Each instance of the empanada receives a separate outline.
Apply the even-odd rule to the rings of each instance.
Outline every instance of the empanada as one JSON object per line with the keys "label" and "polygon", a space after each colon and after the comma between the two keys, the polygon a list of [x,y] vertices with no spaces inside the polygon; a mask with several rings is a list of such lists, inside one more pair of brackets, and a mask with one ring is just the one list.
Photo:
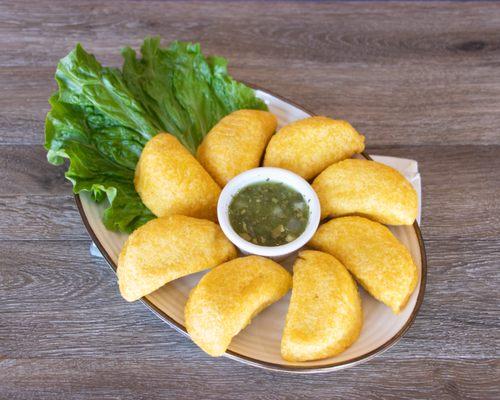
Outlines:
{"label": "empanada", "polygon": [[334,163],[345,159],[364,150],[364,136],[359,134],[348,122],[320,116],[315,116],[294,122],[281,128],[271,139],[267,148],[263,166],[278,167],[290,170],[308,180],[313,178],[330,165]]}
{"label": "empanada", "polygon": [[192,291],[185,308],[185,316],[186,328],[192,339],[199,347],[211,356],[220,356],[224,354],[232,339],[236,335],[251,322],[252,318],[265,308],[279,299],[287,293],[291,286],[291,276],[283,267],[269,259],[257,256],[248,256],[229,261],[209,271]]}
{"label": "empanada", "polygon": [[216,221],[216,210],[218,198],[221,191],[220,188],[189,151],[172,134],[160,133],[154,137],[147,143],[142,152],[135,173],[135,187],[145,205],[158,217],[177,214]]}
{"label": "empanada", "polygon": [[416,219],[418,208],[418,201],[416,192],[409,182],[396,170],[378,162],[358,159],[348,159],[332,165],[322,172],[314,181],[312,185],[320,200],[322,218],[329,216],[358,215],[364,216],[379,222],[392,225],[411,225]]}
{"label": "empanada", "polygon": [[277,119],[271,112],[256,110],[238,110],[221,119],[209,132],[199,147],[197,153],[197,158],[202,166],[208,171],[218,184],[222,187],[235,176],[247,170],[258,167],[265,148],[277,125]]}
{"label": "empanada", "polygon": [[374,297],[388,306],[397,314],[403,309],[417,284],[418,278],[417,268],[409,252],[384,225],[361,217],[343,217],[334,219],[321,226],[309,243],[310,246],[333,255],[343,263],[361,285]]}
{"label": "empanada", "polygon": [[293,285],[292,294],[281,344],[281,353],[283,358],[289,361],[310,361],[334,356],[342,352],[352,344],[359,336],[363,321],[360,295],[356,284],[347,270],[334,256],[318,251],[307,250],[300,252],[293,268]]}
{"label": "empanada", "polygon": [[174,215],[154,219],[134,231],[128,238],[120,253],[117,272],[120,291],[123,297],[129,301],[134,301],[154,291],[172,280],[215,266],[236,257],[236,250],[232,243],[227,239],[218,225],[211,221],[182,216]]}

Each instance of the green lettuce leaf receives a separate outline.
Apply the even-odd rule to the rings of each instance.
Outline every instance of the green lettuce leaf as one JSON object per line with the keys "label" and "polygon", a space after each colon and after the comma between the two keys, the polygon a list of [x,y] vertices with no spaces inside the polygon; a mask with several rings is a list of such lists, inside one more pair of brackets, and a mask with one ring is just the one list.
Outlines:
{"label": "green lettuce leaf", "polygon": [[107,201],[109,205],[104,214],[103,221],[106,227],[111,230],[130,232],[155,217],[141,201],[135,190],[133,181],[135,167],[143,147],[151,137],[162,131],[175,135],[193,154],[209,130],[224,116],[235,110],[244,108],[267,109],[266,105],[255,97],[254,91],[241,83],[234,81],[227,73],[226,60],[216,57],[204,58],[198,44],[174,42],[167,48],[160,48],[160,38],[147,38],[141,49],[142,58],[138,60],[133,49],[125,48],[122,52],[124,59],[123,69],[103,67],[92,55],[86,52],[80,44],[59,62],[55,77],[59,90],[49,100],[51,107],[46,119],[45,140],[48,162],[58,166],[69,158],[69,167],[65,175],[73,184],[74,192],[88,191],[96,202]]}
{"label": "green lettuce leaf", "polygon": [[260,99],[256,98],[253,90],[234,80],[227,74],[227,62],[219,57],[205,58],[201,52],[199,44],[174,42],[167,48],[160,48],[160,38],[146,38],[141,48],[141,59],[137,59],[135,51],[128,47],[121,51],[124,58],[123,77],[127,86],[141,103],[158,126],[163,130],[174,135],[194,154],[206,133],[224,116],[238,109],[247,108],[268,110],[266,106]]}
{"label": "green lettuce leaf", "polygon": [[[120,139],[115,136],[123,131],[123,127],[118,127],[116,132],[107,127],[95,132],[87,121],[95,117],[95,110],[59,102],[59,96],[56,92],[49,101],[52,107],[46,118],[46,133],[49,162],[57,165],[62,163],[64,158],[68,158],[70,162],[69,167],[65,175],[73,184],[74,192],[88,191],[97,203],[107,199],[110,205],[104,212],[103,221],[106,227],[111,230],[129,232],[135,229],[155,217],[144,205],[135,190],[133,182],[134,174],[134,168],[142,148],[124,134]],[[101,134],[108,131],[108,135]]]}

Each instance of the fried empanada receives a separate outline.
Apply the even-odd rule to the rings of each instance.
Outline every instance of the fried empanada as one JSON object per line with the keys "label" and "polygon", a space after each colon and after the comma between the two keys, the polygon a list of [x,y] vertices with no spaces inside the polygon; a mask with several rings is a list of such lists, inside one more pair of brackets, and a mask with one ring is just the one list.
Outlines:
{"label": "fried empanada", "polygon": [[267,148],[264,161],[264,166],[279,167],[293,171],[307,180],[312,179],[331,164],[345,159],[364,150],[364,136],[359,134],[348,122],[320,116],[315,116],[294,122],[282,128],[271,139]]}
{"label": "fried empanada", "polygon": [[224,354],[232,339],[236,335],[251,322],[252,318],[265,308],[278,300],[287,293],[291,286],[291,276],[283,267],[269,259],[257,256],[248,256],[227,262],[209,271],[192,291],[185,308],[185,321],[187,330],[194,342],[203,350],[211,356],[220,356]]}
{"label": "fried empanada", "polygon": [[319,250],[329,253],[339,259],[354,276],[359,283],[374,297],[388,306],[397,314],[403,309],[416,286],[418,281],[418,273],[417,268],[407,248],[397,240],[387,227],[379,223],[360,217],[343,217],[332,220],[321,226],[308,244]]}
{"label": "fried empanada", "polygon": [[117,271],[120,291],[123,297],[129,301],[134,301],[154,291],[174,279],[206,269],[214,267],[237,256],[236,250],[232,243],[227,239],[218,225],[210,221],[184,216],[174,215],[158,218],[150,221],[133,232],[129,237],[122,249],[119,258]]}
{"label": "fried empanada", "polygon": [[417,195],[411,184],[396,170],[383,164],[373,161],[354,159],[348,159],[332,165],[322,172],[314,181],[312,185],[320,200],[322,218],[329,216],[358,215],[364,216],[379,222],[392,225],[412,225],[417,215],[418,205]]}
{"label": "fried empanada", "polygon": [[277,119],[271,112],[256,110],[238,110],[221,119],[209,132],[199,147],[197,153],[197,158],[200,163],[210,174],[221,187],[238,174],[250,169],[258,167],[265,148],[277,125]]}
{"label": "fried empanada", "polygon": [[318,251],[307,250],[300,252],[293,268],[293,288],[281,344],[281,354],[284,359],[290,361],[307,361],[321,359],[334,356],[342,352],[352,344],[359,336],[363,321],[360,295],[356,284],[347,270],[334,256]]}
{"label": "fried empanada", "polygon": [[216,221],[217,216],[216,210],[218,198],[220,194],[220,188],[194,157],[173,135],[161,133],[151,139],[144,147],[135,171],[135,187],[145,205],[158,217],[177,214],[212,220]]}

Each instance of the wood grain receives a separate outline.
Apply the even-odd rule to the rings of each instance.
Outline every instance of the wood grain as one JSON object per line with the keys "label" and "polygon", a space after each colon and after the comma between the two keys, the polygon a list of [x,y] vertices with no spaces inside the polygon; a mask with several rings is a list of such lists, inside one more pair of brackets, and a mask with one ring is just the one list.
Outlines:
{"label": "wood grain", "polygon": [[[468,3],[362,2],[342,3],[286,1],[244,2],[79,1],[75,2],[40,0],[36,2],[0,2],[0,238],[0,399],[142,399],[177,398],[230,399],[338,399],[495,399],[500,397],[500,300],[498,296],[500,252],[500,3]],[[49,94],[57,88],[53,79],[56,64],[79,40],[106,65],[120,65],[119,48],[127,44],[137,48],[148,33],[162,35],[165,44],[174,39],[200,41],[207,52],[228,57],[232,75],[280,94],[318,113],[347,119],[366,135],[369,153],[418,159],[423,181],[423,233],[427,249],[429,267],[426,297],[414,325],[399,343],[382,355],[360,366],[331,374],[299,376],[258,370],[226,359],[213,360],[139,304],[127,304],[118,294],[115,276],[103,260],[89,256],[90,241],[79,216],[63,168],[48,165],[42,145],[44,120]]]}
{"label": "wood grain", "polygon": [[376,145],[415,144],[500,144],[498,129],[500,122],[500,13],[498,4],[483,4],[480,8],[473,3],[396,4],[392,3],[364,4],[305,4],[298,2],[231,2],[122,2],[117,1],[95,2],[81,1],[67,7],[66,2],[42,1],[35,2],[5,2],[0,5],[0,87],[4,88],[0,102],[0,136],[3,143],[41,143],[44,116],[48,109],[47,99],[56,86],[52,78],[57,60],[66,55],[79,40],[104,63],[110,65],[120,65],[119,49],[127,44],[137,48],[146,35],[162,35],[165,43],[177,39],[200,41],[207,52],[228,57],[233,76],[262,86],[295,100],[315,112],[349,120]]}
{"label": "wood grain", "polygon": [[[108,399],[195,398],[212,399],[256,398],[264,400],[271,400],[284,398],[293,399],[345,398],[347,393],[349,398],[378,399],[428,399],[432,397],[448,400],[494,398],[499,392],[494,372],[498,365],[494,360],[474,361],[460,360],[453,362],[445,360],[424,359],[402,362],[380,358],[375,360],[356,375],[346,371],[336,372],[335,377],[322,375],[298,377],[293,375],[279,375],[262,371],[251,375],[247,368],[224,359],[207,369],[206,360],[188,360],[189,368],[173,359],[163,361],[133,361],[104,360],[89,358],[80,361],[74,360],[43,359],[34,364],[27,360],[2,361],[9,366],[7,375],[2,376],[3,392],[11,399],[33,398],[41,394],[52,399],[84,399],[89,398]],[[21,377],[32,374],[32,379],[24,381]],[[398,370],[397,377],[388,372]]]}

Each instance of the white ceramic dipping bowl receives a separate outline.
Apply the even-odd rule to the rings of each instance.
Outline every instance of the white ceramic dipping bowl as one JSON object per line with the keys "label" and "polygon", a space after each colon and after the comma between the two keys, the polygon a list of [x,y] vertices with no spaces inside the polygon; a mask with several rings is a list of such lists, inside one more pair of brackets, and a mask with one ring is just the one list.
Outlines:
{"label": "white ceramic dipping bowl", "polygon": [[[218,220],[222,230],[231,242],[240,249],[243,254],[253,254],[268,257],[275,259],[281,259],[303,247],[312,237],[318,228],[320,218],[320,205],[318,197],[308,182],[294,173],[280,168],[266,167],[262,167],[249,170],[244,172],[230,180],[223,189],[219,198],[217,210]],[[265,181],[280,183],[287,185],[296,191],[302,194],[309,207],[309,215],[308,222],[304,231],[301,235],[291,242],[280,246],[260,246],[247,241],[240,237],[232,227],[229,218],[229,206],[234,196],[243,188],[249,185]]]}

